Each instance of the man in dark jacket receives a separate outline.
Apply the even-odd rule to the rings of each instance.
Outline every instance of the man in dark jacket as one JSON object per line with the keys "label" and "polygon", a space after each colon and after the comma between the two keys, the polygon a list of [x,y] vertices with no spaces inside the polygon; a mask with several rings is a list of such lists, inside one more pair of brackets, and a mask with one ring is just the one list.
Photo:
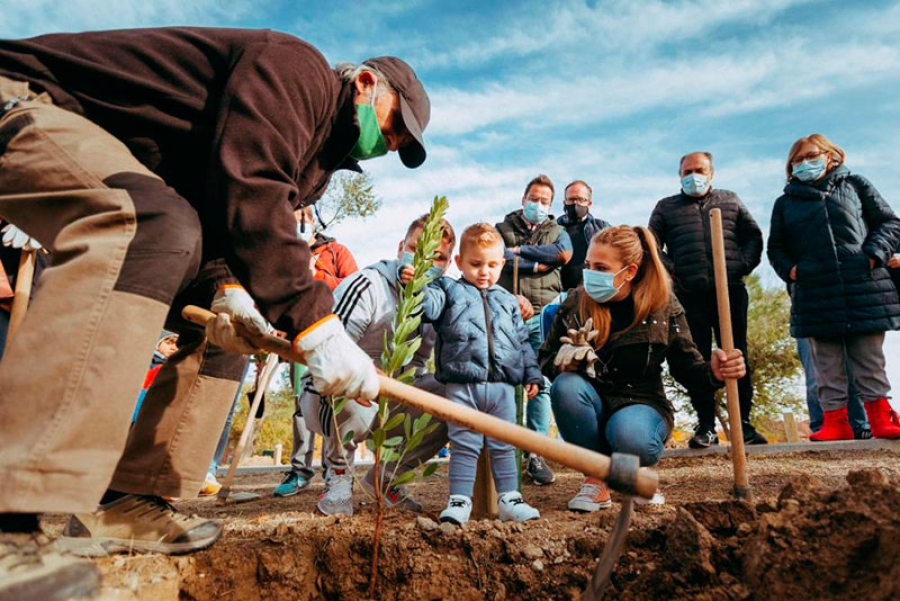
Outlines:
{"label": "man in dark jacket", "polygon": [[[522,208],[507,214],[503,222],[495,224],[505,243],[505,263],[498,285],[520,297],[520,306],[524,306],[526,323],[530,333],[530,342],[535,353],[542,343],[540,328],[541,309],[564,290],[561,283],[560,268],[569,262],[572,254],[572,243],[563,226],[559,225],[550,213],[554,192],[553,183],[547,175],[538,175],[529,182],[522,197]],[[550,382],[545,379],[540,393],[528,402],[526,414],[526,427],[545,435],[549,433],[551,411],[549,393]],[[537,485],[545,485],[554,482],[555,476],[542,457],[528,454],[526,458],[526,472]],[[531,316],[527,312],[530,304]]]}
{"label": "man in dark jacket", "polygon": [[[297,237],[292,211],[317,200],[338,168],[359,169],[357,162],[396,150],[407,167],[417,167],[426,159],[422,133],[430,118],[430,100],[410,66],[394,57],[373,58],[358,66],[334,71],[317,50],[297,37],[265,30],[161,28],[54,35],[0,43],[0,214],[43,243],[53,256],[31,309],[0,366],[0,389],[8,402],[0,403],[0,541],[3,556],[30,555],[30,535],[38,531],[37,513],[77,511],[58,543],[82,555],[129,550],[185,553],[211,545],[221,533],[221,524],[176,513],[161,497],[193,497],[200,488],[241,374],[242,354],[254,349],[232,322],[259,333],[273,323],[305,356],[318,391],[368,399],[378,394],[377,373],[368,357],[349,339],[333,313],[330,289],[310,275],[310,247]],[[163,325],[180,333],[179,350],[158,375],[126,445],[131,409],[156,338]],[[88,589],[97,580],[92,569],[37,566],[17,582],[37,586],[31,574],[70,579]],[[180,320],[178,311],[187,303],[204,305],[220,313],[203,331]]]}
{"label": "man in dark jacket", "polygon": [[561,267],[560,273],[563,290],[568,290],[581,285],[586,254],[591,238],[600,230],[610,227],[609,223],[592,215],[589,211],[593,205],[592,198],[592,189],[587,183],[581,180],[575,180],[566,186],[564,193],[564,214],[557,219],[557,223],[564,227],[571,240],[573,248],[573,252],[571,260]]}
{"label": "man in dark jacket", "polygon": [[[712,155],[707,152],[693,152],[682,157],[680,164],[682,191],[677,195],[659,200],[651,216],[649,226],[657,238],[664,262],[673,277],[676,295],[685,309],[692,336],[704,358],[710,361],[713,330],[717,343],[721,346],[713,264],[709,212],[715,208],[721,209],[732,324],[735,347],[747,355],[747,329],[748,293],[743,280],[760,263],[762,251],[762,235],[758,225],[735,193],[711,187],[714,174]],[[698,415],[698,426],[688,444],[694,448],[704,448],[718,443],[715,427],[715,397],[707,391],[689,391],[692,404]],[[749,363],[747,373],[738,383],[744,439],[747,444],[766,444],[766,439],[750,424],[753,390]]]}

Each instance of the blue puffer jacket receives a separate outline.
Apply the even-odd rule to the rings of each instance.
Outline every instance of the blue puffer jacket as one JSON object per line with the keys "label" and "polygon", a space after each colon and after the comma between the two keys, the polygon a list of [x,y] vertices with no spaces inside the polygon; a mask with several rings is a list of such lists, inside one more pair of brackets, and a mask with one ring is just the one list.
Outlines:
{"label": "blue puffer jacket", "polygon": [[[791,267],[797,266],[796,280],[792,286],[791,334],[795,337],[839,338],[847,334],[900,330],[900,298],[884,265],[900,242],[900,221],[870,182],[861,176],[852,175],[845,166],[838,166],[818,182],[804,183],[794,178],[785,187],[784,194],[776,200],[773,211],[767,252],[770,263],[783,281],[790,282]],[[875,269],[870,268],[869,259],[875,259]]]}
{"label": "blue puffer jacket", "polygon": [[435,350],[437,380],[446,383],[504,382],[513,385],[542,382],[543,378],[533,350],[529,342],[529,332],[522,319],[517,299],[509,292],[497,285],[482,291],[465,280],[442,277],[428,286],[422,305],[423,320],[434,324],[437,335]]}

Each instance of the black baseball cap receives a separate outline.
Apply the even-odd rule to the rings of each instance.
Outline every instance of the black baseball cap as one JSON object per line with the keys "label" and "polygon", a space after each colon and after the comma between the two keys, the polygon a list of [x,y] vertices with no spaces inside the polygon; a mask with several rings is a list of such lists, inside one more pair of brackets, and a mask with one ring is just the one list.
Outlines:
{"label": "black baseball cap", "polygon": [[398,149],[403,164],[409,168],[417,168],[426,160],[426,154],[423,137],[423,132],[430,119],[430,101],[422,84],[411,67],[401,59],[390,56],[369,58],[363,63],[376,69],[386,76],[390,84],[398,93],[400,102],[402,119],[407,130],[415,140]]}

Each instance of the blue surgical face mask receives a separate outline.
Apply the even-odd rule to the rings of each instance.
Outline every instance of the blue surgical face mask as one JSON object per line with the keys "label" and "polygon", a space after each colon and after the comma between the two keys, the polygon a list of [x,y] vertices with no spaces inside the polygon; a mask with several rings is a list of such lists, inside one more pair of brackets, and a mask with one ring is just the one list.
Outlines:
{"label": "blue surgical face mask", "polygon": [[427,270],[426,275],[432,280],[442,277],[444,274],[444,269],[436,265],[432,265],[432,267]]}
{"label": "blue surgical face mask", "polygon": [[683,192],[687,195],[692,196],[702,196],[706,191],[709,184],[709,179],[704,175],[696,173],[685,175],[681,180]]}
{"label": "blue surgical face mask", "polygon": [[602,272],[589,269],[583,270],[583,282],[585,291],[593,300],[599,303],[603,303],[609,300],[617,294],[620,289],[614,285],[614,278],[628,267],[626,266],[617,272],[613,273]]}
{"label": "blue surgical face mask", "polygon": [[543,204],[543,203],[531,201],[526,201],[523,208],[523,213],[525,217],[530,223],[538,225],[544,222],[548,218],[550,209],[549,206]]}
{"label": "blue surgical face mask", "polygon": [[803,161],[798,165],[792,167],[792,175],[800,180],[804,182],[809,182],[818,180],[826,171],[826,162],[824,156],[810,160],[808,159]]}

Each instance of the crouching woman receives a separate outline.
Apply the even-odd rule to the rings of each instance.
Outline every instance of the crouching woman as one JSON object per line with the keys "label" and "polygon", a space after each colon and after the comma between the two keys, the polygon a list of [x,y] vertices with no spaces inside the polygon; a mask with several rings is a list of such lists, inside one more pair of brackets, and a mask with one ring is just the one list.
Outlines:
{"label": "crouching woman", "polygon": [[[656,242],[650,230],[642,227],[617,226],[599,231],[591,240],[586,256],[583,285],[571,291],[559,310],[538,356],[545,375],[554,380],[549,396],[561,435],[567,442],[602,453],[618,452],[638,455],[642,466],[656,465],[672,430],[674,411],[663,386],[662,365],[665,360],[674,379],[691,391],[722,387],[724,378],[741,378],[746,371],[741,351],[715,351],[710,362],[705,362],[691,338],[684,311],[672,293],[670,280],[659,258]],[[611,506],[609,490],[601,480],[586,477],[579,493],[568,503],[569,510],[589,512]],[[583,330],[572,337],[569,330]]]}

